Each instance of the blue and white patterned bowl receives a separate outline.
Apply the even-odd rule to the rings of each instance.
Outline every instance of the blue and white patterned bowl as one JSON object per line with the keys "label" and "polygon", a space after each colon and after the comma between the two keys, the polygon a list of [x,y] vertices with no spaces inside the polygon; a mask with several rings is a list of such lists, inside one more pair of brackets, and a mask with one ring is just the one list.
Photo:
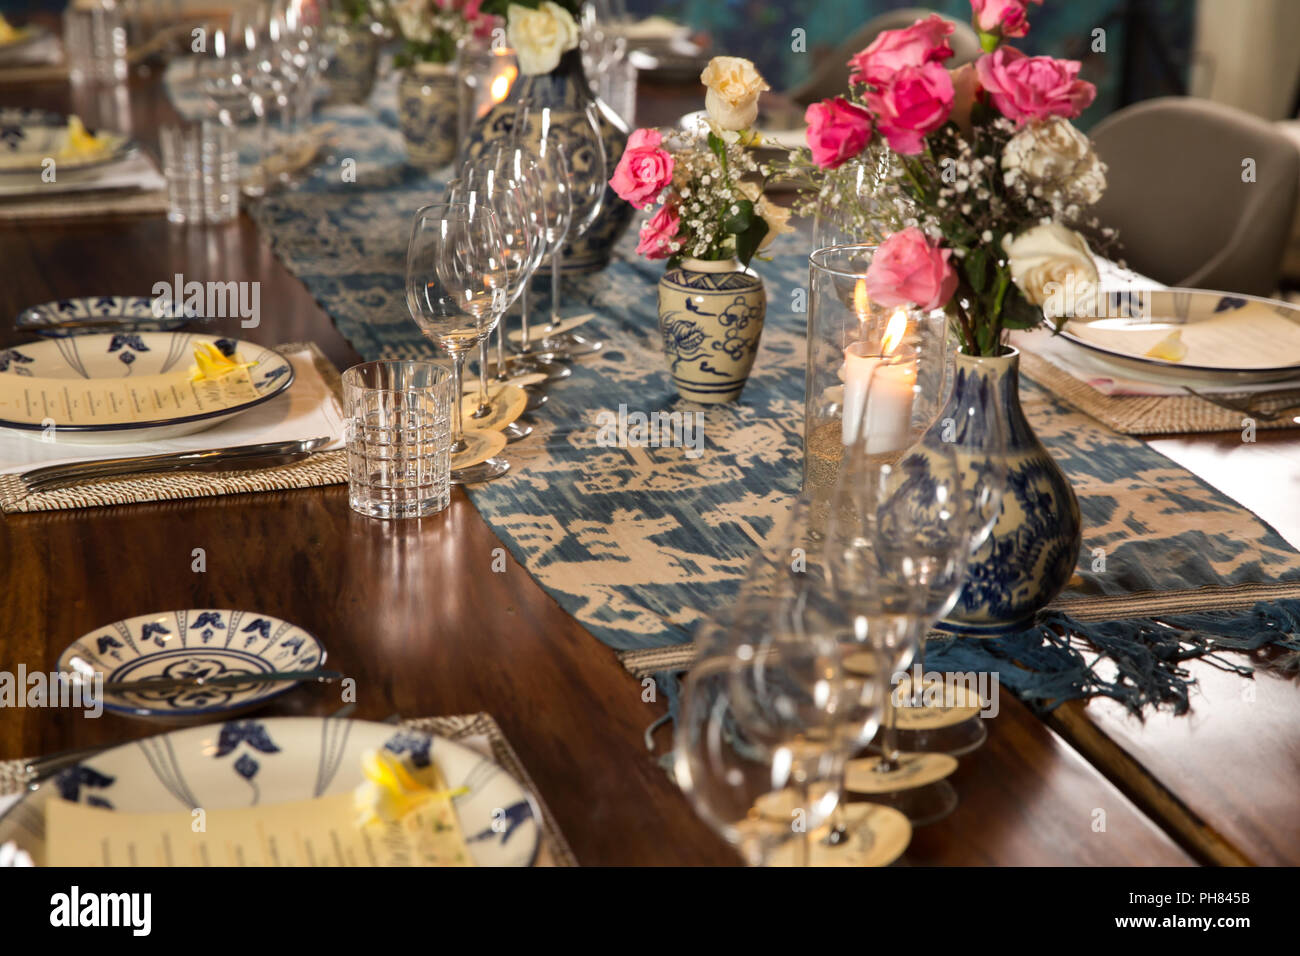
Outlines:
{"label": "blue and white patterned bowl", "polygon": [[309,670],[322,666],[326,655],[319,641],[309,633],[272,615],[223,609],[190,609],[143,615],[119,621],[87,633],[64,650],[58,661],[59,670],[85,679],[101,673],[105,682],[250,675],[246,684],[105,694],[104,709],[132,716],[177,722],[217,714],[232,714],[258,706],[296,686],[296,682],[262,682],[256,675],[279,671]]}
{"label": "blue and white patterned bowl", "polygon": [[183,729],[113,748],[67,770],[27,795],[0,819],[0,844],[13,840],[40,865],[45,864],[44,803],[54,793],[64,799],[108,810],[134,813],[233,808],[297,801],[349,792],[362,783],[361,757],[368,752],[385,748],[418,767],[434,761],[450,788],[468,787],[468,792],[452,799],[473,861],[478,866],[529,866],[534,860],[540,842],[539,816],[530,794],[497,764],[461,744],[384,724],[332,718],[275,718],[263,720],[242,720]]}
{"label": "blue and white patterned bowl", "polygon": [[[210,342],[227,355],[239,354],[244,360],[256,363],[249,369],[257,397],[237,406],[190,416],[117,424],[93,425],[56,425],[57,441],[66,442],[104,443],[163,439],[188,434],[216,425],[275,397],[291,385],[295,376],[289,359],[271,349],[247,341],[183,332],[121,332],[59,337],[0,350],[0,374],[78,380],[141,376],[184,371],[194,364],[194,346],[201,342]],[[0,419],[0,426],[40,433],[42,425]]]}
{"label": "blue and white patterned bowl", "polygon": [[[27,308],[14,321],[16,328],[49,337],[103,333],[106,326],[120,324],[125,332],[175,331],[199,316],[191,312],[179,317],[165,316],[159,317],[154,314],[154,298],[146,296],[98,296],[62,299]],[[89,320],[97,324],[87,330],[67,323],[82,323]]]}

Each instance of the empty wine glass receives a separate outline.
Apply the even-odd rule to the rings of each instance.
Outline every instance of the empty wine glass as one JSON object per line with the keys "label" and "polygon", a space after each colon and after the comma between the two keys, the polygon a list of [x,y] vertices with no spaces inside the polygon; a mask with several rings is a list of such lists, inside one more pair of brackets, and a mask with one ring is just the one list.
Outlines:
{"label": "empty wine glass", "polygon": [[[757,866],[785,861],[778,855],[784,846],[793,845],[795,861],[805,849],[805,831],[821,826],[839,800],[839,770],[831,750],[805,748],[796,735],[786,736],[783,731],[765,734],[746,726],[737,716],[736,697],[760,691],[747,685],[747,675],[754,672],[733,654],[719,653],[699,658],[684,682],[674,737],[673,764],[675,779],[698,814],[740,852],[747,864]],[[741,710],[752,710],[754,705],[747,702]]]}
{"label": "empty wine glass", "polygon": [[[539,245],[534,239],[528,215],[516,183],[501,177],[495,166],[470,164],[463,169],[460,177],[448,185],[447,196],[450,202],[484,203],[493,211],[500,230],[506,274],[505,309],[518,297],[540,256],[534,255]],[[488,339],[484,338],[479,344],[478,368],[479,388],[475,409],[471,416],[475,421],[489,418],[493,412],[488,383]],[[531,427],[510,421],[502,430],[508,441],[520,440],[531,433]],[[502,323],[497,321],[496,330],[500,337]]]}
{"label": "empty wine glass", "polygon": [[599,214],[604,200],[607,177],[607,159],[594,102],[562,110],[552,107],[544,95],[546,88],[537,84],[546,78],[530,77],[526,82],[517,108],[513,134],[515,143],[535,156],[543,173],[548,213],[554,195],[557,221],[563,220],[563,230],[548,229],[548,248],[551,259],[552,287],[552,313],[550,325],[543,328],[542,351],[573,356],[591,353],[599,349],[603,343],[563,329],[561,307],[561,276],[563,268],[563,246],[584,236]]}
{"label": "empty wine glass", "polygon": [[[530,293],[533,276],[553,241],[554,234],[566,228],[571,209],[567,201],[567,189],[556,194],[560,204],[554,209],[547,208],[547,170],[529,150],[510,142],[496,144],[487,160],[501,177],[513,183],[526,212],[529,228],[530,268],[519,295],[521,323],[520,339],[516,355],[506,355],[504,330],[498,329],[497,379],[506,379],[513,375],[544,374],[548,383],[571,376],[571,370],[552,353],[544,353],[535,349],[530,330]],[[553,168],[552,175],[561,175]]]}
{"label": "empty wine glass", "polygon": [[496,432],[464,430],[460,404],[465,357],[491,332],[504,309],[508,277],[499,228],[494,213],[485,203],[467,203],[436,203],[421,208],[415,215],[407,255],[406,290],[408,309],[423,333],[451,356],[453,367],[453,415],[452,482],[467,483],[489,480],[507,472],[510,463],[495,454],[505,445],[505,437]]}

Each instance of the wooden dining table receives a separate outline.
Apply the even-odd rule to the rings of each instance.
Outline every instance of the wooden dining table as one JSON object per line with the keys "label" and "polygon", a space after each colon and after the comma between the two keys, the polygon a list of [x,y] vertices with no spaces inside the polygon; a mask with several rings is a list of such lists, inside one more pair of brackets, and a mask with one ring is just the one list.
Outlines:
{"label": "wooden dining table", "polygon": [[[661,728],[648,750],[644,732],[665,710],[606,648],[569,615],[512,559],[498,572],[502,545],[459,487],[445,512],[430,518],[383,522],[351,512],[343,485],[326,488],[6,516],[0,520],[0,670],[52,670],[61,651],[76,638],[106,623],[144,613],[190,607],[243,608],[280,616],[319,636],[331,666],[356,680],[356,717],[369,719],[489,712],[512,744],[582,865],[727,865],[739,862],[732,850],[696,815],[659,763],[671,736]],[[964,758],[952,779],[961,803],[948,819],[917,829],[900,865],[1300,864],[1300,693],[1292,680],[1261,672],[1251,681],[1195,661],[1187,666],[1198,681],[1191,714],[1131,716],[1110,700],[1075,701],[1041,717],[1007,693],[983,747]],[[0,223],[0,348],[25,340],[11,321],[26,306],[72,296],[148,293],[153,283],[180,273],[188,279],[260,282],[263,321],[252,330],[218,319],[216,329],[264,344],[313,340],[340,369],[360,360],[317,303],[277,259],[247,214],[227,227],[183,227],[156,215]],[[1172,437],[1151,442],[1272,522],[1294,545],[1300,542],[1300,431],[1260,432],[1256,444],[1243,446],[1240,435]],[[72,709],[0,709],[0,759],[128,740],[156,732],[159,726],[112,715],[93,720]],[[131,134],[156,155],[157,128],[173,115],[156,75],[134,75],[114,100]],[[64,112],[95,107],[63,82],[0,84],[0,106],[37,106]],[[699,102],[699,89],[643,85],[638,103],[640,125],[671,122]],[[340,708],[339,688],[317,684],[283,696],[262,712],[269,715],[326,715]],[[205,568],[192,569],[200,547]]]}

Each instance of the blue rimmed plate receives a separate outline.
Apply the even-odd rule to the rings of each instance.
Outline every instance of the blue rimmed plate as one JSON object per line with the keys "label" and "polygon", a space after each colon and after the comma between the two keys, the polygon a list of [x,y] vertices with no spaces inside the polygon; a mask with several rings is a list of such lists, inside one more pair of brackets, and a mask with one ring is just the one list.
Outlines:
{"label": "blue rimmed plate", "polygon": [[452,802],[473,861],[477,866],[529,866],[534,862],[540,841],[539,812],[529,792],[497,764],[461,744],[386,724],[342,719],[304,717],[232,721],[186,728],[110,749],[66,770],[28,794],[0,818],[0,844],[13,840],[40,865],[45,865],[45,802],[51,795],[112,811],[137,813],[203,809],[226,809],[295,801],[350,792],[362,782],[361,759],[366,752],[384,749],[419,767],[434,761],[450,789],[468,788]]}
{"label": "blue rimmed plate", "polygon": [[[193,433],[225,421],[267,401],[289,388],[295,376],[289,359],[267,347],[241,340],[184,332],[125,332],[58,337],[0,350],[0,374],[75,380],[114,378],[184,371],[194,364],[194,346],[201,342],[210,342],[227,355],[239,354],[246,361],[255,363],[249,370],[257,396],[242,404],[201,414],[120,424],[57,426],[58,441],[99,444],[162,439]],[[0,426],[40,433],[42,425],[0,419]]]}
{"label": "blue rimmed plate", "polygon": [[[95,296],[63,299],[26,308],[14,321],[15,328],[48,337],[104,333],[105,326],[120,325],[124,331],[175,331],[199,316],[191,312],[179,317],[154,315],[154,298],[145,296]],[[87,329],[78,327],[90,322],[95,323],[95,327]]]}
{"label": "blue rimmed plate", "polygon": [[307,632],[272,615],[228,609],[190,609],[149,614],[118,621],[83,635],[64,650],[58,661],[58,669],[83,681],[102,674],[104,682],[225,677],[248,674],[248,683],[230,685],[105,694],[103,702],[106,710],[137,717],[181,721],[248,710],[290,690],[298,682],[271,682],[258,679],[258,674],[315,669],[323,664],[326,654],[319,641]]}
{"label": "blue rimmed plate", "polygon": [[[1132,376],[1175,385],[1226,386],[1256,384],[1300,379],[1300,307],[1283,301],[1216,291],[1174,288],[1109,292],[1104,295],[1105,316],[1094,319],[1070,319],[1060,334],[1065,339],[1091,353],[1094,359]],[[1177,361],[1148,354],[1175,331],[1187,353]]]}

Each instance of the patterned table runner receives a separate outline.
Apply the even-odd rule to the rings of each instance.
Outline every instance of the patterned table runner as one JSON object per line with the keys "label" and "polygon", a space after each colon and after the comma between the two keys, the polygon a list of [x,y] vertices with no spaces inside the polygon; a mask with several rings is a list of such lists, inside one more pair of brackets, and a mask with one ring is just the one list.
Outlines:
{"label": "patterned table runner", "polygon": [[[662,659],[661,649],[685,644],[699,619],[733,599],[748,561],[797,491],[801,469],[805,313],[793,311],[794,292],[807,284],[806,254],[797,236],[784,238],[774,261],[755,264],[769,292],[768,318],[755,368],[739,404],[707,408],[677,401],[659,345],[655,285],[663,266],[635,258],[629,233],[607,271],[566,283],[566,303],[587,303],[598,313],[592,330],[608,339],[605,350],[576,364],[572,378],[552,386],[532,437],[507,449],[514,466],[509,477],[469,490],[482,516],[542,586],[602,642],[622,652],[628,669],[646,670],[638,652]],[[1084,517],[1084,543],[1078,570],[1057,604],[1078,621],[1134,618],[1142,614],[1241,609],[1231,626],[1249,626],[1256,602],[1300,599],[1300,556],[1267,524],[1190,472],[1135,439],[1120,435],[1026,380],[1022,399],[1033,427],[1073,481]],[[342,181],[335,166],[323,165],[301,189],[259,202],[252,212],[276,251],[366,359],[434,355],[408,316],[403,295],[405,249],[411,213],[440,187],[403,163],[391,110],[381,102],[376,116],[348,107],[336,153],[360,156],[355,182]],[[667,411],[702,416],[705,445],[699,458],[680,447],[611,447],[601,439],[602,416]],[[983,662],[997,668],[999,642],[960,642],[985,645]],[[1092,571],[1095,554],[1105,552],[1105,571]],[[544,281],[535,297],[538,310],[546,308]]]}

